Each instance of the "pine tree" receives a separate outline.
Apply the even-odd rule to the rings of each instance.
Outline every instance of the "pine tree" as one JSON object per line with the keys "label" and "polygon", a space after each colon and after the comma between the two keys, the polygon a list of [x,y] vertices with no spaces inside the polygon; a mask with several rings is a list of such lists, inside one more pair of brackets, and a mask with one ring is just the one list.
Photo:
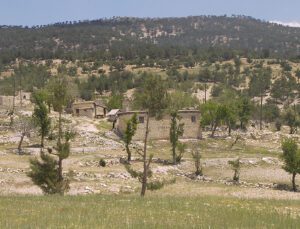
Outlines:
{"label": "pine tree", "polygon": [[41,137],[41,148],[45,147],[44,146],[44,139],[49,133],[51,124],[51,120],[48,115],[48,110],[45,101],[45,95],[44,97],[45,92],[41,91],[39,91],[33,94],[33,95],[35,106],[33,114],[33,119],[36,125],[38,126],[39,130],[39,134]]}
{"label": "pine tree", "polygon": [[287,140],[283,141],[282,146],[283,153],[282,158],[284,160],[284,164],[283,169],[287,172],[291,174],[292,174],[292,181],[293,191],[295,191],[297,190],[295,180],[297,174],[300,173],[300,152],[298,149],[298,147],[296,141],[292,139],[285,139]]}
{"label": "pine tree", "polygon": [[170,140],[172,148],[172,154],[173,162],[174,166],[177,162],[180,162],[181,158],[180,156],[176,154],[176,148],[178,147],[179,141],[179,137],[181,137],[183,135],[184,131],[183,126],[184,128],[184,124],[182,123],[178,123],[178,122],[180,119],[177,112],[173,112],[171,113],[171,117],[170,136]]}
{"label": "pine tree", "polygon": [[129,147],[132,141],[132,139],[135,134],[137,127],[137,116],[138,115],[134,114],[131,119],[127,121],[126,128],[123,138],[124,143],[125,141],[125,146],[128,158],[127,159],[129,163],[131,160],[131,151]]}

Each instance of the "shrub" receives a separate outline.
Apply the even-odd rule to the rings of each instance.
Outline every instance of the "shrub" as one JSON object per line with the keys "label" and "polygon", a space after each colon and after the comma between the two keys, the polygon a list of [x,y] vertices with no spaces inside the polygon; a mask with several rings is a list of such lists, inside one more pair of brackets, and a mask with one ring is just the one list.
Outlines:
{"label": "shrub", "polygon": [[100,159],[99,164],[100,167],[106,167],[106,161],[104,159]]}
{"label": "shrub", "polygon": [[240,170],[240,158],[237,158],[237,159],[233,161],[229,161],[228,164],[231,165],[232,168],[234,172],[233,181],[238,183],[239,182]]}
{"label": "shrub", "polygon": [[33,183],[39,186],[45,194],[63,194],[67,191],[68,191],[70,187],[69,184],[69,179],[65,177],[62,181],[59,176],[59,170],[57,161],[51,156],[45,153],[41,152],[41,156],[40,160],[36,158],[37,159],[31,159],[30,162],[30,166],[31,170],[27,175],[32,179]]}
{"label": "shrub", "polygon": [[285,139],[282,143],[282,149],[283,151],[282,158],[284,162],[283,169],[287,172],[291,174],[292,174],[292,181],[293,191],[297,191],[296,185],[295,181],[296,175],[300,173],[300,152],[298,148],[297,142],[293,139]]}
{"label": "shrub", "polygon": [[277,131],[280,131],[282,126],[282,123],[281,118],[280,120],[279,118],[275,120],[275,126]]}
{"label": "shrub", "polygon": [[196,168],[195,175],[197,176],[201,176],[203,175],[201,163],[201,155],[199,150],[197,149],[196,149],[192,152],[192,156],[194,160],[195,164],[195,170]]}

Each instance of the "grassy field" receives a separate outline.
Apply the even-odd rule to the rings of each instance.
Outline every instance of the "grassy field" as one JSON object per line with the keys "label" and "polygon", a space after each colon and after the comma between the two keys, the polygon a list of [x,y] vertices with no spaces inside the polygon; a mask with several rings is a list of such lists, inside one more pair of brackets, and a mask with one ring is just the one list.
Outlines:
{"label": "grassy field", "polygon": [[153,195],[143,199],[137,196],[91,195],[93,196],[70,196],[62,197],[56,196],[24,197],[0,197],[0,228],[298,228],[300,221],[300,201],[251,200],[244,200],[228,198],[212,197],[161,197]]}

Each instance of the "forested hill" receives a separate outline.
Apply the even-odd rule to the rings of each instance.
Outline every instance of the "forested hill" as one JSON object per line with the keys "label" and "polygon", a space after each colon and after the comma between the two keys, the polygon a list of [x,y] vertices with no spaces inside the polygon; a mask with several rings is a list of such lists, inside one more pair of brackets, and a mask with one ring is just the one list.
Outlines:
{"label": "forested hill", "polygon": [[288,58],[300,55],[300,28],[292,28],[266,22],[244,16],[227,17],[223,16],[197,16],[182,18],[158,18],[154,19],[146,18],[120,18],[104,19],[89,21],[67,22],[35,27],[0,26],[0,61],[6,63],[18,57],[27,59],[40,58],[44,59],[59,58],[77,59],[90,58],[105,60],[120,58],[126,60],[161,59],[168,59],[185,57],[200,58],[204,55],[220,55],[224,58],[230,57],[232,50],[238,51],[245,55],[259,55],[263,57],[271,56]]}

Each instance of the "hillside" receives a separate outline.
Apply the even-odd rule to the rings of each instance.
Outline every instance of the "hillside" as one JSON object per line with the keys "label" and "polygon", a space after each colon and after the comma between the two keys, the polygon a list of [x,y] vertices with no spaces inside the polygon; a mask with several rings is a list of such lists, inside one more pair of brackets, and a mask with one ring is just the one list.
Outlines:
{"label": "hillside", "polygon": [[35,27],[0,26],[0,59],[4,64],[16,58],[33,59],[39,58],[44,59],[60,58],[79,59],[95,58],[101,60],[119,59],[140,61],[144,59],[177,59],[190,57],[199,58],[209,55],[220,56],[224,59],[233,57],[232,50],[237,50],[244,55],[255,55],[261,57],[294,57],[300,55],[300,29],[287,27],[258,20],[250,17],[242,16],[229,17],[225,16],[194,16],[196,17],[178,18],[121,18],[103,19],[91,21],[67,22]]}

